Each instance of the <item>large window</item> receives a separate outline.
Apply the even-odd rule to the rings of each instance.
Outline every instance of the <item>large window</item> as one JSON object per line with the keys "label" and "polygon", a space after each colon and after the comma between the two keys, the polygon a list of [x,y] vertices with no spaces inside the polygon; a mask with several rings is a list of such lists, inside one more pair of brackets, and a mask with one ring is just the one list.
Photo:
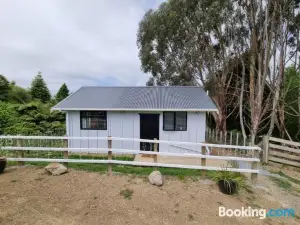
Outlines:
{"label": "large window", "polygon": [[187,113],[185,112],[164,112],[163,117],[163,130],[168,131],[186,131],[187,129]]}
{"label": "large window", "polygon": [[80,114],[81,129],[86,130],[107,130],[107,115],[106,111],[81,111]]}

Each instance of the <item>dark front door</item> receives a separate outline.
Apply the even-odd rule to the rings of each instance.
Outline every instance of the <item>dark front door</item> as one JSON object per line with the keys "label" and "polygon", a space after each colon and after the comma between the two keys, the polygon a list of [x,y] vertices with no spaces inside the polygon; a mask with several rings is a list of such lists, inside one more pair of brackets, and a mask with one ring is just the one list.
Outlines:
{"label": "dark front door", "polygon": [[[159,139],[159,114],[140,114],[140,138],[143,139],[149,139],[153,140],[154,138]],[[153,151],[153,143],[149,143],[141,142],[140,145],[140,149],[142,150],[149,151]]]}

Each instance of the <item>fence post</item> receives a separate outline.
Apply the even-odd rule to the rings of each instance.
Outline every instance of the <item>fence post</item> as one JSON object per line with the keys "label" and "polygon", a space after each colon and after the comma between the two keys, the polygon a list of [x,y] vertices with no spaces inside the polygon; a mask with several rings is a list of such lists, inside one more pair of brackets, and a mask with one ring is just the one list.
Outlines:
{"label": "fence post", "polygon": [[[158,143],[154,143],[154,152],[158,152]],[[154,158],[154,163],[157,163],[157,159],[158,157],[155,153]],[[157,139],[158,138],[154,138],[155,142]],[[157,170],[157,167],[155,167],[155,170]]]}
{"label": "fence post", "polygon": [[[64,139],[64,146],[63,147],[68,149],[68,139]],[[67,150],[63,152],[64,158],[64,159],[68,159],[68,150]],[[68,166],[68,162],[64,162],[64,165],[67,166]],[[67,137],[67,135],[64,136]]]}
{"label": "fence post", "polygon": [[268,163],[268,159],[269,145],[269,136],[264,136],[263,139],[263,163]]}
{"label": "fence post", "polygon": [[230,145],[232,145],[232,131],[230,131]]}
{"label": "fence post", "polygon": [[[112,160],[112,150],[111,152],[112,145],[112,141],[111,136],[108,136],[108,160]],[[112,175],[112,164],[110,163],[108,163],[108,175]]]}
{"label": "fence post", "polygon": [[[206,147],[205,146],[201,146],[201,153],[202,155],[206,155]],[[201,158],[201,166],[206,166],[206,158]],[[205,170],[203,170],[202,173],[203,177],[205,174]]]}
{"label": "fence post", "polygon": [[237,133],[236,138],[236,145],[239,145],[239,133]]}
{"label": "fence post", "polygon": [[227,131],[225,131],[225,146],[227,143]]}
{"label": "fence post", "polygon": [[[20,149],[18,152],[18,157],[20,158],[24,158],[24,151]],[[23,140],[22,139],[18,139],[17,141],[18,147],[23,147]],[[19,166],[23,166],[24,165],[24,161],[19,161]]]}
{"label": "fence post", "polygon": [[[251,180],[254,184],[257,180],[258,174],[256,173],[251,173]],[[251,169],[253,170],[257,170],[258,168],[258,162],[255,161],[251,163]],[[253,158],[259,158],[258,155],[259,157],[258,152],[259,154],[258,150],[252,150],[253,152]]]}

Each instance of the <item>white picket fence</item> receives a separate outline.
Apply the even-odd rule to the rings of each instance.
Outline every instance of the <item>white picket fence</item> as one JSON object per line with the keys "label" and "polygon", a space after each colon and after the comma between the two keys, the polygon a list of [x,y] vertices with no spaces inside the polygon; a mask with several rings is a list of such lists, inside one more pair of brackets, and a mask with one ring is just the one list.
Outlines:
{"label": "white picket fence", "polygon": [[[246,168],[235,168],[229,167],[225,170],[236,172],[251,173],[251,176],[254,180],[259,172],[258,168],[260,147],[254,146],[246,146],[230,145],[203,143],[184,142],[157,140],[138,139],[117,137],[78,137],[56,136],[0,136],[0,155],[5,156],[8,161],[27,162],[52,162],[75,163],[95,163],[108,164],[108,170],[111,174],[111,165],[114,164],[139,166],[160,167],[181,168],[207,170],[224,170],[222,166],[210,166],[206,165],[206,160],[216,160],[231,161],[246,162],[251,164],[251,169]],[[154,151],[147,151],[130,149],[112,148],[112,141],[128,141],[152,143],[154,146]],[[162,143],[176,145],[188,145],[199,146],[199,150],[194,153],[184,153],[166,152],[161,149],[157,152],[157,145]],[[107,141],[107,148],[74,148],[68,147],[68,140],[102,140]],[[139,154],[154,155],[154,162],[112,160],[112,154],[119,153],[137,155]],[[86,153],[91,154],[107,154],[108,159],[70,159],[68,156],[74,152],[82,154]],[[157,162],[157,156],[174,157],[182,158],[182,164],[165,163]],[[201,165],[190,165],[184,164],[184,159],[188,157],[201,159]],[[51,157],[51,152],[61,152],[61,156]],[[36,155],[30,153],[32,152],[36,152]]]}

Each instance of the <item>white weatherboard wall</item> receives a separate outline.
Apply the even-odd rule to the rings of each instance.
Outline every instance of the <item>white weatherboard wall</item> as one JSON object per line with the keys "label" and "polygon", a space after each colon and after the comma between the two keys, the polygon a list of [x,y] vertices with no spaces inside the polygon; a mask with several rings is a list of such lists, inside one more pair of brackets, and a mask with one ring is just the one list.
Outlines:
{"label": "white weatherboard wall", "polygon": [[[160,130],[159,139],[162,140],[172,141],[191,142],[199,143],[205,141],[206,118],[206,114],[202,112],[200,113],[192,112],[188,112],[187,115],[187,131],[164,131],[163,128],[163,113],[160,114],[160,125],[159,123]],[[196,153],[193,151],[188,150],[191,149],[201,151],[201,147],[198,145],[193,146],[191,145],[183,145],[173,144],[175,145],[169,144],[160,144],[159,150],[161,151],[176,152],[187,152]]]}
{"label": "white weatherboard wall", "polygon": [[[132,112],[110,111],[107,112],[107,130],[80,130],[80,111],[68,111],[66,117],[67,135],[71,137],[106,137],[108,136],[132,138],[140,139],[140,117],[139,112]],[[156,114],[160,114],[159,120],[159,139],[162,140],[200,143],[205,141],[205,127],[206,125],[205,112],[198,113],[194,112],[187,112],[187,131],[163,131],[163,112],[156,112]],[[69,146],[72,148],[107,148],[107,140],[69,140]],[[164,144],[160,144],[159,151],[163,152],[190,152],[189,149],[195,149],[200,151],[200,146],[183,146]],[[113,148],[118,148],[138,150],[140,147],[140,143],[132,141],[119,141],[113,140],[112,145]]]}

